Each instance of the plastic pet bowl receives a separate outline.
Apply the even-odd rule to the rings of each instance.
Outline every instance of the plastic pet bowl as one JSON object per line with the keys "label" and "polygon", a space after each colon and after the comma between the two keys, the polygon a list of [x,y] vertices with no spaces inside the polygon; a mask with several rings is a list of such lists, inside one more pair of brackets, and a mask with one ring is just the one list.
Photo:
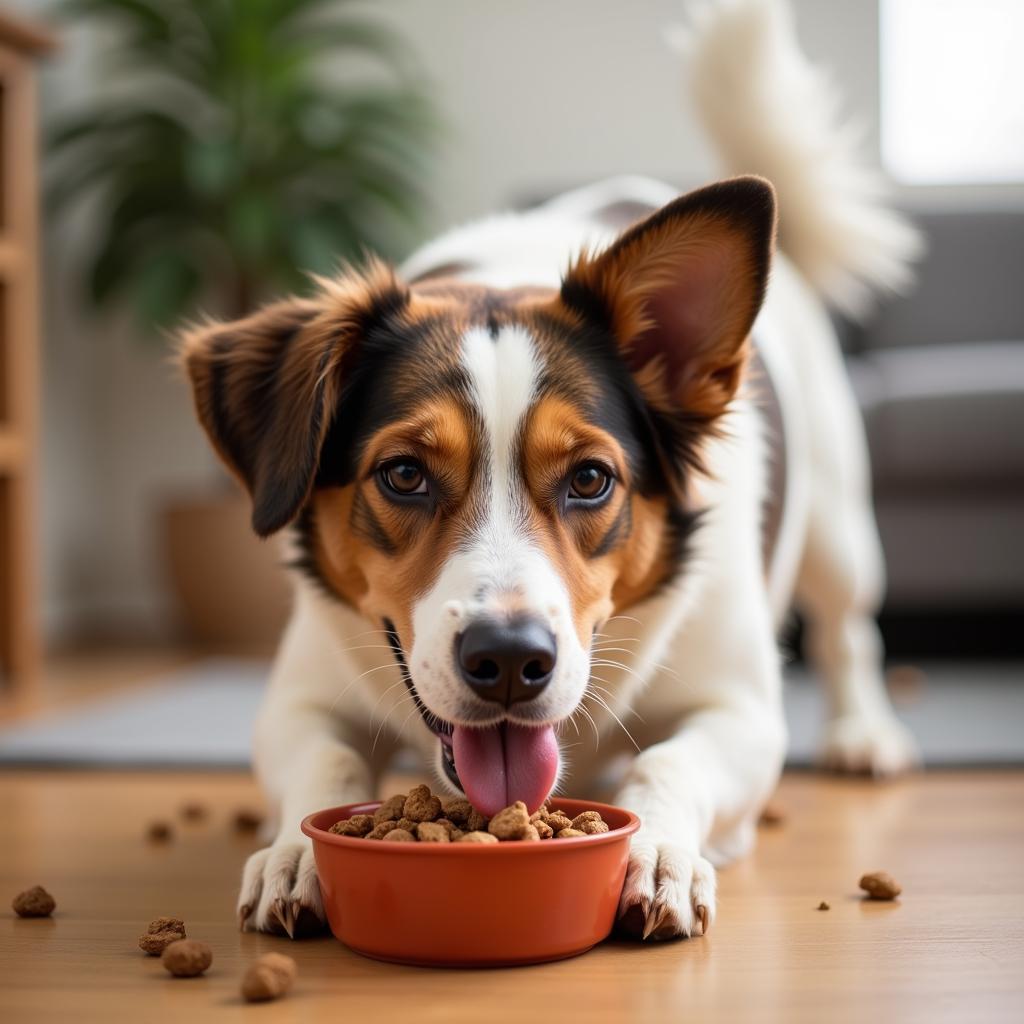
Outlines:
{"label": "plastic pet bowl", "polygon": [[543,962],[579,955],[607,937],[612,928],[627,866],[630,838],[639,827],[639,818],[627,810],[599,803],[558,798],[551,804],[573,816],[585,810],[597,810],[610,828],[609,833],[557,840],[503,842],[499,844],[391,843],[341,836],[326,831],[338,820],[377,809],[378,802],[348,805],[316,812],[303,820],[302,831],[312,839],[324,906],[334,936],[354,950],[375,959],[429,966],[500,966]]}

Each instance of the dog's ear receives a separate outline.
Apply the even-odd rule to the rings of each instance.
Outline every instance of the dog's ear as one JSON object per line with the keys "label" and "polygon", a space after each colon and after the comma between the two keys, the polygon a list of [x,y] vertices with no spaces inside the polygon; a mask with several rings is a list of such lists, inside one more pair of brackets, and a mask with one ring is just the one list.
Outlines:
{"label": "dog's ear", "polygon": [[311,299],[292,299],[272,304],[241,320],[229,323],[207,323],[184,331],[181,341],[181,358],[192,385],[198,417],[218,454],[251,494],[253,529],[265,537],[284,527],[298,514],[312,489],[323,444],[362,337],[373,320],[399,310],[408,300],[408,294],[384,265],[374,263],[365,273],[349,273],[334,281],[319,280],[319,293]]}
{"label": "dog's ear", "polygon": [[609,248],[595,256],[584,254],[569,271],[561,288],[561,302],[582,321],[598,322],[609,331],[651,408],[669,415],[684,414],[691,423],[712,424],[725,410],[739,385],[747,353],[747,339],[765,293],[775,232],[775,197],[770,183],[757,177],[742,177],[715,184],[681,196],[621,235]]}

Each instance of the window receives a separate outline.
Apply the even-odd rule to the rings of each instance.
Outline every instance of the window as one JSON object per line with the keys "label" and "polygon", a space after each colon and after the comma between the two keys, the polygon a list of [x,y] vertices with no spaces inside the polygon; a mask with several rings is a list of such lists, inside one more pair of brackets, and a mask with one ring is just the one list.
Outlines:
{"label": "window", "polygon": [[935,185],[1024,182],[1024,0],[880,0],[881,144],[883,164],[894,179],[905,184]]}

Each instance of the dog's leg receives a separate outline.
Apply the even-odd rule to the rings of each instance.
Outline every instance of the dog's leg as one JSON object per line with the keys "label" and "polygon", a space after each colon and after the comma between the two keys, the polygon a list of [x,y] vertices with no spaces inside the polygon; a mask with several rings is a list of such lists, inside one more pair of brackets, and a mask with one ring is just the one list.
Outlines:
{"label": "dog's leg", "polygon": [[321,648],[323,643],[300,609],[286,633],[257,723],[255,738],[255,768],[265,789],[278,808],[278,832],[271,846],[252,855],[245,866],[238,902],[238,918],[242,929],[299,935],[323,930],[325,922],[311,844],[299,827],[304,816],[323,808],[372,799],[373,789],[372,768],[357,742],[356,730],[348,727],[335,702],[348,684],[344,662]]}
{"label": "dog's leg", "polygon": [[826,686],[828,715],[820,761],[828,767],[883,776],[906,770],[918,761],[913,738],[893,713],[882,677],[883,645],[873,616],[881,603],[885,566],[870,503],[866,445],[861,424],[844,387],[832,411],[833,430],[819,431],[812,452],[812,480],[807,539],[797,581],[797,597],[806,619],[807,653]]}
{"label": "dog's leg", "polygon": [[[311,843],[301,832],[300,823],[307,814],[326,807],[370,799],[372,794],[371,774],[367,763],[352,747],[338,741],[325,717],[310,711],[277,708],[272,721],[265,720],[257,734],[269,744],[281,743],[280,748],[265,751],[271,758],[287,758],[286,781],[280,796],[280,828],[271,846],[252,855],[245,866],[238,904],[239,923],[246,930],[282,932],[292,936],[323,930],[324,918]],[[274,741],[267,738],[270,731],[276,734]]]}
{"label": "dog's leg", "polygon": [[619,928],[637,938],[669,939],[708,931],[716,912],[714,860],[720,864],[747,851],[754,843],[754,827],[759,809],[777,782],[784,754],[785,732],[780,708],[754,700],[748,705],[711,708],[691,714],[673,738],[648,748],[636,757],[616,801],[639,814],[642,824],[631,845],[630,860],[619,908]]}

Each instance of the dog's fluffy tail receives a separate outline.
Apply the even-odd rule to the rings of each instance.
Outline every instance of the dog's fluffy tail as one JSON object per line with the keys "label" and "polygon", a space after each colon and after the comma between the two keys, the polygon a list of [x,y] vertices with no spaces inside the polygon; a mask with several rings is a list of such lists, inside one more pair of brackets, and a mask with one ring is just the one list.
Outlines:
{"label": "dog's fluffy tail", "polygon": [[838,95],[827,75],[812,65],[799,48],[789,0],[704,0],[690,5],[688,23],[674,36],[688,57],[692,93],[701,118],[729,173],[756,173],[772,181],[778,194],[780,246],[815,289],[844,312],[855,315],[865,312],[875,291],[901,291],[912,279],[910,264],[922,246],[917,230],[883,202],[883,183],[856,154],[861,133],[841,120]]}

